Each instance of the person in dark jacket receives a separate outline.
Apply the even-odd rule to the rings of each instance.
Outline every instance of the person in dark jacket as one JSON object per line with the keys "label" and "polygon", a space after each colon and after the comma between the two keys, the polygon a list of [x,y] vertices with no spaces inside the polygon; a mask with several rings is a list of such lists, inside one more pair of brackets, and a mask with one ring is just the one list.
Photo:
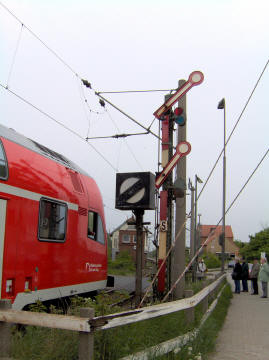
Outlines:
{"label": "person in dark jacket", "polygon": [[253,289],[253,293],[250,295],[258,295],[258,285],[257,281],[260,268],[260,265],[258,259],[254,259],[254,262],[252,268],[250,272],[250,278],[252,283]]}
{"label": "person in dark jacket", "polygon": [[242,291],[244,292],[248,292],[248,286],[249,270],[248,263],[246,262],[244,258],[242,260],[242,289],[243,287]]}
{"label": "person in dark jacket", "polygon": [[235,287],[235,293],[241,294],[240,293],[240,283],[242,272],[242,268],[239,259],[236,259],[235,265],[234,268],[232,275],[233,281],[234,279]]}

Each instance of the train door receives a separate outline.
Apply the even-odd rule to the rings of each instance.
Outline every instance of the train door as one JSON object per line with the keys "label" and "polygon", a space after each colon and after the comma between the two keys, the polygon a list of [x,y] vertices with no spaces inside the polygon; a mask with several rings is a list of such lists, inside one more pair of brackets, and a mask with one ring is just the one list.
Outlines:
{"label": "train door", "polygon": [[4,246],[5,232],[6,214],[6,205],[7,201],[2,199],[0,199],[0,299],[1,297],[2,282],[3,268],[3,260]]}

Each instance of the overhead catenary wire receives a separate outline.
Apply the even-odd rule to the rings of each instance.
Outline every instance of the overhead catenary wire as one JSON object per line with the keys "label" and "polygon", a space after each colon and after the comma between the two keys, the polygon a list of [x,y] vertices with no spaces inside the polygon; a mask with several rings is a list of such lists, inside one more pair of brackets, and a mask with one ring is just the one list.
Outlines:
{"label": "overhead catenary wire", "polygon": [[7,83],[6,87],[8,87],[11,76],[15,62],[16,57],[18,50],[22,35],[22,31],[24,27],[24,26],[22,23],[21,26],[18,38],[16,44],[14,53],[12,59],[10,69],[8,74]]}
{"label": "overhead catenary wire", "polygon": [[142,132],[144,133],[128,133],[118,134],[106,136],[87,137],[86,140],[93,139],[97,139],[114,138],[114,139],[125,138],[131,136],[143,135],[147,135],[150,133],[146,132]]}
{"label": "overhead catenary wire", "polygon": [[[135,155],[128,143],[128,142],[124,140],[126,139],[123,139],[125,144],[135,161],[142,171],[143,171],[143,167],[142,166]],[[106,111],[109,117],[113,123],[118,132],[120,132],[120,130],[115,121],[108,110],[106,108]]]}
{"label": "overhead catenary wire", "polygon": [[100,91],[96,93],[99,94],[117,94],[134,93],[141,93],[158,92],[162,92],[175,91],[179,89],[153,89],[151,90],[134,90],[116,91]]}
{"label": "overhead catenary wire", "polygon": [[[231,132],[226,141],[225,145],[226,147],[231,138],[236,128],[250,101],[262,77],[268,65],[269,61],[268,59],[258,79],[255,84],[255,85],[242,110]],[[199,199],[203,192],[218,163],[224,150],[224,146],[218,157],[209,174],[201,190],[198,195],[197,200]]]}
{"label": "overhead catenary wire", "polygon": [[1,6],[14,18],[20,23],[24,26],[24,28],[28,30],[32,35],[33,36],[44,46],[66,67],[75,75],[81,79],[81,78],[75,70],[60,56],[51,48],[33,31],[24,23],[6,6],[0,1],[0,6]]}
{"label": "overhead catenary wire", "polygon": [[82,140],[90,146],[115,172],[119,171],[111,164],[111,162],[105,158],[103,154],[99,151],[90,143],[86,141],[84,137],[79,134],[62,123],[35,105],[18,94],[7,88],[2,84],[0,82],[0,86],[4,89],[12,94],[25,103],[32,107],[39,112],[56,123],[70,132],[74,135]]}
{"label": "overhead catenary wire", "polygon": [[145,127],[133,118],[108,100],[104,98],[100,95],[100,92],[95,91],[96,90],[92,87],[91,83],[84,79],[79,75],[77,71],[74,70],[72,66],[71,66],[57,53],[50,47],[32,30],[24,23],[6,6],[0,1],[0,5],[13,17],[21,24],[23,25],[25,29],[26,29],[44,46],[67,68],[77,77],[82,81],[84,85],[93,90],[94,90],[96,95],[112,106],[138,125],[145,129],[149,131],[149,133],[158,138],[158,136],[148,128]]}
{"label": "overhead catenary wire", "polygon": [[158,135],[151,131],[151,130],[140,123],[131,116],[129,115],[114,104],[107,99],[105,98],[101,95],[96,92],[94,93],[107,103],[124,115],[132,121],[136,123],[137,125],[141,127],[145,130],[149,132],[151,134],[158,139],[160,139]]}

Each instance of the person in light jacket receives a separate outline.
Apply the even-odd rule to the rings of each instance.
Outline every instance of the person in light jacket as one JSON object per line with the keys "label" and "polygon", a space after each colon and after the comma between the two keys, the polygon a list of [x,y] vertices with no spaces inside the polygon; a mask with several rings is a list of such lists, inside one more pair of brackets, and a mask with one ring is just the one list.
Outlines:
{"label": "person in light jacket", "polygon": [[253,291],[251,295],[257,295],[258,293],[258,283],[257,283],[260,267],[260,263],[259,265],[258,259],[254,259],[253,265],[250,272],[250,277],[252,285]]}
{"label": "person in light jacket", "polygon": [[258,278],[260,282],[261,280],[263,295],[260,297],[263,298],[267,298],[268,294],[268,290],[269,272],[269,266],[266,258],[262,258],[261,260],[261,264]]}

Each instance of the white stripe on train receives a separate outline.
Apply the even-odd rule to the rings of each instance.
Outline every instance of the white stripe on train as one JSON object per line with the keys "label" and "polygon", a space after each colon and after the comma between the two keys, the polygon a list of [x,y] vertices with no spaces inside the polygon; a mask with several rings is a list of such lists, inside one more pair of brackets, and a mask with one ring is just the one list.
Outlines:
{"label": "white stripe on train", "polygon": [[49,196],[44,195],[30,191],[20,188],[9,185],[4,183],[0,183],[0,192],[7,194],[16,196],[27,199],[36,201],[40,201],[41,198],[47,198],[53,200],[61,201],[65,202],[68,206],[68,209],[76,211],[78,211],[78,205],[73,203],[70,203],[60,199],[53,198]]}

